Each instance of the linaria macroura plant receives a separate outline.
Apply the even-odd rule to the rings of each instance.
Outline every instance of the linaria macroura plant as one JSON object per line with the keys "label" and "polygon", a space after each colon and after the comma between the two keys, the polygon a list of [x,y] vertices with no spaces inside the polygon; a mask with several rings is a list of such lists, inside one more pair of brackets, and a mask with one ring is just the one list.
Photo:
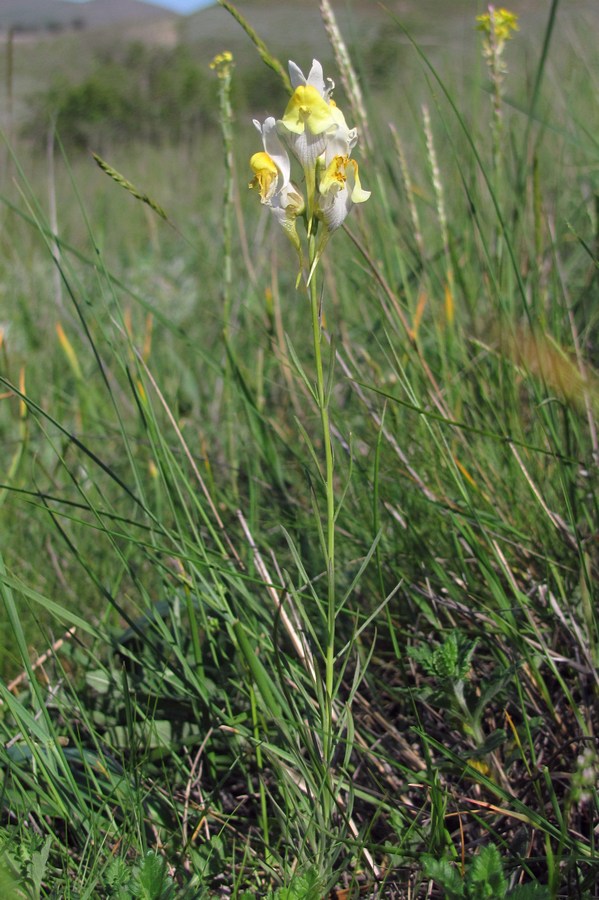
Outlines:
{"label": "linaria macroura plant", "polygon": [[[324,692],[317,683],[315,687],[320,698],[323,772],[328,780],[336,745],[334,726],[336,718],[334,696],[335,630],[336,616],[335,535],[336,507],[334,485],[334,457],[329,410],[330,389],[326,385],[332,384],[333,353],[326,379],[321,352],[322,339],[321,302],[314,275],[329,238],[343,223],[355,204],[364,203],[371,194],[361,187],[357,161],[351,155],[358,141],[358,129],[349,127],[343,113],[332,98],[334,83],[330,78],[325,79],[321,63],[314,59],[307,78],[294,62],[289,62],[289,73],[293,93],[281,118],[267,117],[263,122],[253,121],[262,138],[263,149],[252,155],[250,162],[254,177],[249,186],[258,190],[262,204],[268,206],[297,251],[300,265],[296,287],[302,278],[307,247],[308,266],[305,280],[310,301],[316,376],[316,383],[308,386],[320,412],[325,466],[319,471],[326,497],[326,511],[322,530],[328,594],[322,608],[326,611],[326,638]],[[292,178],[292,162],[294,158],[302,169],[303,191]],[[332,814],[334,792],[331,784],[325,783],[323,794]],[[305,226],[305,238],[298,230],[299,222]]]}

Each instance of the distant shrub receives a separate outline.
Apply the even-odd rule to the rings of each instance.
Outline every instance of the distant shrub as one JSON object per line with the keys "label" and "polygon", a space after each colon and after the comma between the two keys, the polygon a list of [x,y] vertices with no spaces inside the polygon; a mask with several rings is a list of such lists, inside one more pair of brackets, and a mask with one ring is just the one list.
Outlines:
{"label": "distant shrub", "polygon": [[47,90],[32,98],[30,117],[23,132],[41,146],[45,145],[48,129],[52,123],[66,147],[83,149],[91,147],[101,152],[104,145],[139,139],[155,143],[182,141],[214,123],[217,113],[216,93],[210,76],[193,58],[189,49],[183,46],[174,49],[150,48],[138,42],[98,56],[92,72],[80,83],[72,83],[63,77],[54,81]]}

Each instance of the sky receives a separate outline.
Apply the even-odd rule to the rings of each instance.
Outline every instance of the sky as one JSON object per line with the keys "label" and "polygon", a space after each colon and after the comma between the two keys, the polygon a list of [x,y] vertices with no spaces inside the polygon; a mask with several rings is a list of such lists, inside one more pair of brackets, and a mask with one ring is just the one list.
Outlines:
{"label": "sky", "polygon": [[[185,14],[193,12],[203,7],[213,4],[217,0],[145,0],[148,2]],[[71,0],[71,2],[86,2],[86,0]]]}
{"label": "sky", "polygon": [[193,12],[203,7],[210,5],[216,1],[214,0],[149,0],[149,2],[159,5],[184,14]]}

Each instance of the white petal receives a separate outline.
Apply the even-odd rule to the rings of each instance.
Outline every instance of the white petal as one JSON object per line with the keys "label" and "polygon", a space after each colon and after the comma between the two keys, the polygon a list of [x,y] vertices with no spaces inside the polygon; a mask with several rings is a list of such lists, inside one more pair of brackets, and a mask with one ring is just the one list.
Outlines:
{"label": "white petal", "polygon": [[356,145],[358,139],[357,128],[349,129],[342,112],[336,108],[334,110],[334,119],[338,127],[328,135],[326,150],[326,164],[328,165],[335,156],[349,156]]}
{"label": "white petal", "polygon": [[329,135],[326,147],[325,164],[328,166],[333,159],[337,156],[341,156],[345,157],[349,155],[350,150],[348,141],[345,134],[342,130],[338,129],[333,135]]}
{"label": "white petal", "polygon": [[282,187],[289,185],[290,173],[290,162],[289,157],[277,132],[277,124],[274,117],[268,117],[264,122],[262,128],[263,143],[265,151],[271,158],[281,173],[282,179]]}
{"label": "white petal", "polygon": [[306,79],[302,72],[299,68],[293,61],[289,61],[288,64],[290,79],[292,86],[294,90],[299,86],[306,84]]}
{"label": "white petal", "polygon": [[312,63],[312,66],[305,83],[315,88],[323,97],[327,96],[327,90],[325,85],[322,66],[320,62],[314,59]]}

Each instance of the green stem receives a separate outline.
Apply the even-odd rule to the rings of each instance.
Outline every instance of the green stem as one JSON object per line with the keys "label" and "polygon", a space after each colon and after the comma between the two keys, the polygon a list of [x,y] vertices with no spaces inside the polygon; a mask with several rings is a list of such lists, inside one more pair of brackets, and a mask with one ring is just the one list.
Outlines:
{"label": "green stem", "polygon": [[223,144],[225,165],[225,178],[223,202],[223,247],[224,251],[223,292],[223,311],[225,336],[229,339],[230,329],[232,285],[232,216],[234,204],[234,177],[233,132],[232,128],[233,114],[231,100],[232,71],[231,66],[224,66],[219,75],[219,90],[220,120]]}
{"label": "green stem", "polygon": [[310,262],[310,268],[314,260],[315,252],[315,246],[313,242],[315,231],[316,220],[314,218],[315,193],[316,189],[316,172],[314,166],[308,166],[304,168],[305,186],[307,202],[307,229],[309,242]]}
{"label": "green stem", "polygon": [[[224,326],[223,331],[225,346],[231,341],[233,267],[232,256],[232,218],[234,206],[234,183],[235,179],[233,145],[233,112],[231,102],[232,74],[232,60],[225,61],[221,56],[221,62],[217,63],[218,56],[214,61],[219,82],[219,93],[220,123],[222,136],[225,166],[225,174],[223,198],[223,215],[222,219],[223,237],[222,305]],[[233,491],[237,496],[238,490],[236,474],[239,468],[236,464],[237,448],[233,424],[235,416],[227,415],[226,439],[228,450],[227,458],[235,463],[230,468]],[[230,355],[227,351],[226,365],[224,371],[223,404],[226,408],[232,403]]]}
{"label": "green stem", "polygon": [[[325,670],[325,691],[323,715],[323,741],[324,761],[326,766],[330,766],[333,749],[333,712],[334,666],[336,611],[335,592],[335,511],[334,480],[334,461],[328,404],[329,398],[326,392],[321,348],[322,344],[322,336],[320,308],[316,279],[314,276],[310,283],[310,295],[314,351],[315,355],[317,399],[320,412],[325,458],[326,524],[326,535],[325,558],[327,574],[327,632]],[[314,234],[309,235],[310,270],[316,255],[316,238]]]}

